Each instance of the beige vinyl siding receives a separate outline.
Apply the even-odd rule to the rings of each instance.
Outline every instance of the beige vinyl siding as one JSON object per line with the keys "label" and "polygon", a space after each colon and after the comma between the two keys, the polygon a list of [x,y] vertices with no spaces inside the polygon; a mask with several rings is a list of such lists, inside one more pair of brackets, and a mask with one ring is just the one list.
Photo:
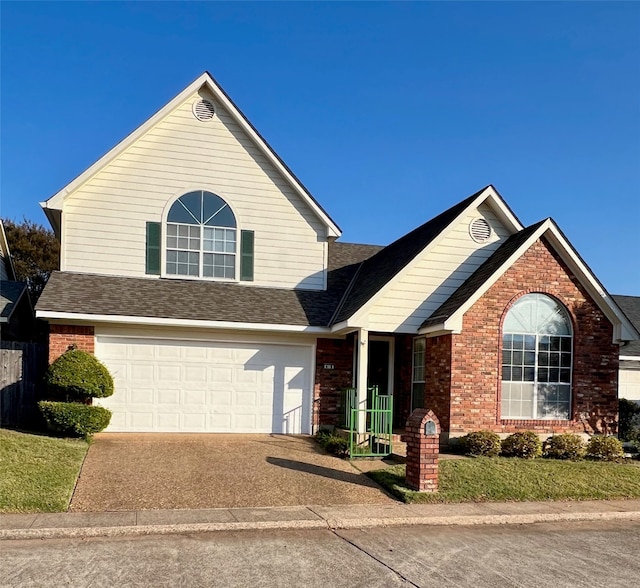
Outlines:
{"label": "beige vinyl siding", "polygon": [[63,206],[63,246],[62,261],[64,270],[139,277],[145,275],[145,226],[147,221],[161,222],[168,203],[186,192],[202,189],[216,193],[232,207],[238,222],[238,229],[255,230],[255,271],[253,285],[290,288],[323,289],[325,284],[326,227],[260,152],[227,112],[209,96],[216,106],[216,116],[211,122],[200,122],[192,115],[192,104],[200,95],[196,93],[65,199]]}
{"label": "beige vinyl siding", "polygon": [[[372,331],[407,333],[415,333],[423,322],[485,261],[510,234],[490,208],[484,204],[471,212],[454,227],[429,251],[419,259],[415,260],[407,269],[396,278],[375,302],[370,310],[368,318],[368,328]],[[484,243],[476,243],[469,234],[469,224],[477,217],[485,218],[492,228],[492,235],[489,241]]]}
{"label": "beige vinyl siding", "polygon": [[629,361],[623,362],[627,365],[621,365],[619,373],[619,398],[624,398],[635,402],[640,403],[640,358],[636,361]]}

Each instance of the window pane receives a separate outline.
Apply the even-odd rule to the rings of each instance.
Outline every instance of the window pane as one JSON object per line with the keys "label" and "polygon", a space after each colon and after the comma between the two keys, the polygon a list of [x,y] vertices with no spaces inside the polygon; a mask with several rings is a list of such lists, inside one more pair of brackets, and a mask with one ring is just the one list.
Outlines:
{"label": "window pane", "polygon": [[526,335],[524,338],[525,344],[525,349],[527,350],[531,350],[535,351],[535,340],[536,340],[535,336],[530,335]]}
{"label": "window pane", "polygon": [[571,338],[567,337],[563,337],[561,340],[561,350],[563,351],[570,352],[571,350]]}
{"label": "window pane", "polygon": [[558,366],[560,362],[560,357],[558,353],[551,353],[549,356],[549,365],[554,366]]}
{"label": "window pane", "polygon": [[503,366],[502,376],[502,380],[505,381],[510,381],[511,379],[511,367],[509,366]]}
{"label": "window pane", "polygon": [[535,378],[535,368],[533,367],[526,367],[524,370],[524,381],[526,381],[533,382]]}
{"label": "window pane", "polygon": [[570,383],[571,379],[571,370],[566,368],[560,370],[560,382],[566,383]]}
{"label": "window pane", "polygon": [[560,363],[562,367],[570,367],[571,365],[571,354],[569,353],[562,353],[561,356],[561,361]]}

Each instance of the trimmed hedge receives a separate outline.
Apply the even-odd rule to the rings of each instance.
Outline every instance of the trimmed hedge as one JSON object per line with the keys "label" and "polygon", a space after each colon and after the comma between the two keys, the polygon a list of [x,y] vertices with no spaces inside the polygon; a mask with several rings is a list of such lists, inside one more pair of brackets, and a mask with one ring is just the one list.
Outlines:
{"label": "trimmed hedge", "polygon": [[101,398],[111,396],[114,391],[113,379],[105,366],[92,354],[76,349],[70,349],[53,362],[49,367],[45,376],[45,380],[50,396],[56,399],[68,401],[73,400],[83,401],[92,397]]}
{"label": "trimmed hedge", "polygon": [[538,457],[542,454],[542,443],[537,434],[531,431],[523,431],[514,433],[505,438],[501,443],[502,455],[509,457],[515,457],[531,459]]}
{"label": "trimmed hedge", "polygon": [[463,447],[466,454],[474,456],[496,456],[500,454],[501,446],[500,438],[496,433],[486,430],[471,432],[460,439]]}
{"label": "trimmed hedge", "polygon": [[38,406],[50,428],[62,434],[72,436],[88,437],[103,430],[108,426],[112,412],[103,407],[71,402],[39,401]]}
{"label": "trimmed hedge", "polygon": [[544,442],[543,454],[546,458],[570,460],[579,460],[584,456],[586,448],[583,438],[579,435],[572,433],[566,433],[550,437]]}
{"label": "trimmed hedge", "polygon": [[586,448],[586,457],[606,461],[614,461],[623,457],[624,454],[622,444],[616,437],[608,436],[594,436],[589,441]]}
{"label": "trimmed hedge", "polygon": [[620,440],[625,441],[640,443],[640,404],[621,397],[619,400],[619,413],[618,436]]}

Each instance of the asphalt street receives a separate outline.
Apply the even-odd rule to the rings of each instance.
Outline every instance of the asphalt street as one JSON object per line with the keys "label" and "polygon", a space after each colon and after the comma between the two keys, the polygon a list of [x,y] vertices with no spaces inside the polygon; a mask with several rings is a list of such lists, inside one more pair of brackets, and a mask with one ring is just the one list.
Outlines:
{"label": "asphalt street", "polygon": [[610,521],[606,522],[566,522],[520,525],[435,527],[420,526],[390,527],[333,531],[311,530],[234,531],[183,535],[80,539],[0,541],[0,585],[10,587],[45,586],[49,587],[210,586],[374,587],[412,586],[511,587],[626,587],[636,585],[640,574],[640,521]]}

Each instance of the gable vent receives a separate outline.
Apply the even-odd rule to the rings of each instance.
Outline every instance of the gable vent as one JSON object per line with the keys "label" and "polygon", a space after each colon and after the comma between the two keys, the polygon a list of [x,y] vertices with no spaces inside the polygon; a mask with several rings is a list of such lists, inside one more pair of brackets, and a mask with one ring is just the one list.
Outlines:
{"label": "gable vent", "polygon": [[470,235],[475,242],[482,243],[488,241],[492,233],[491,228],[488,222],[483,218],[477,218],[472,221],[469,229]]}
{"label": "gable vent", "polygon": [[215,115],[215,111],[213,103],[205,99],[201,99],[194,103],[193,108],[193,112],[196,118],[201,121],[208,121],[212,119]]}

